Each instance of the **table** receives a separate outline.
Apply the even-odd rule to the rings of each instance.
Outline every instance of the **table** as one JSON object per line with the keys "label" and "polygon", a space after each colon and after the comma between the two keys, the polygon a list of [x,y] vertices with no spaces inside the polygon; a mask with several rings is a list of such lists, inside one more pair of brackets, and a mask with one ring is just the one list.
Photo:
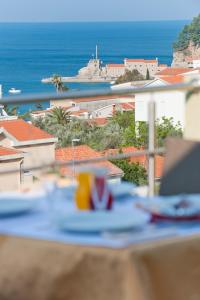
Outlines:
{"label": "table", "polygon": [[0,299],[5,300],[91,300],[184,300],[200,300],[200,286],[199,282],[200,274],[200,235],[196,235],[188,237],[175,238],[170,238],[166,240],[143,243],[128,247],[124,249],[113,249],[68,245],[60,243],[16,237],[6,236],[0,235]]}

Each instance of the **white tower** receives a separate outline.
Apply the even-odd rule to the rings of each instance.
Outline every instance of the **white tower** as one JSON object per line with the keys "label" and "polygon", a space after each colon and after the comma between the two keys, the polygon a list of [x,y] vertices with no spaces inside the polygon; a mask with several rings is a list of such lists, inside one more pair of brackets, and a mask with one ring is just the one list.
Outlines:
{"label": "white tower", "polygon": [[98,45],[96,45],[96,60],[98,60]]}

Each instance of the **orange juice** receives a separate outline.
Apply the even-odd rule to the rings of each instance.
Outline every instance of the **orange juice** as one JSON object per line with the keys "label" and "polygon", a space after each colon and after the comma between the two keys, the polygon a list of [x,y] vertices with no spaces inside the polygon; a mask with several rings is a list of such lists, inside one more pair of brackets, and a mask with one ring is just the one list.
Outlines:
{"label": "orange juice", "polygon": [[77,175],[78,183],[78,187],[75,196],[76,204],[78,209],[83,210],[90,210],[90,203],[91,187],[92,175],[91,173],[83,172],[84,173],[79,173],[78,177]]}

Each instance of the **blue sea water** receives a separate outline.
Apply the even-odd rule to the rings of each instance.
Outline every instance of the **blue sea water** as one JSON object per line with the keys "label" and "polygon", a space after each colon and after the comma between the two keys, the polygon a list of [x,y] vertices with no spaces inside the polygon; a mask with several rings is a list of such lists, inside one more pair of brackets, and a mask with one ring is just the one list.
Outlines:
{"label": "blue sea water", "polygon": [[[172,60],[172,45],[178,34],[182,28],[188,21],[157,21],[153,22],[132,22],[78,23],[0,23],[0,82],[3,86],[4,95],[7,95],[10,88],[13,87],[21,89],[23,93],[51,92],[55,90],[51,84],[42,84],[40,79],[56,74],[67,76],[76,75],[79,69],[85,65],[95,52],[95,45],[98,44],[100,58],[104,63],[113,62],[120,63],[125,58],[144,58],[148,59],[157,57],[161,63],[166,63],[170,65]],[[107,84],[72,84],[67,85],[72,89],[89,89],[104,86]],[[22,106],[20,111],[23,112],[33,107],[31,104]]]}

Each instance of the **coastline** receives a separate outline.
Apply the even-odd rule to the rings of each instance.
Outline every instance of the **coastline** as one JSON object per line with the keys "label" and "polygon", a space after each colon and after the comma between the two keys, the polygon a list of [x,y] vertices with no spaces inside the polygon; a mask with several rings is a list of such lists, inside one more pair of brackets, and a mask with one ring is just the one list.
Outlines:
{"label": "coastline", "polygon": [[[99,45],[100,58],[106,64],[111,62],[118,63],[125,58],[137,58],[142,57],[146,59],[157,57],[161,63],[171,64],[172,58],[172,43],[183,26],[185,21],[144,21],[137,21],[135,22],[93,22],[94,26],[87,22],[51,23],[14,23],[0,23],[0,33],[1,37],[0,54],[0,82],[3,86],[4,95],[8,95],[8,90],[13,87],[22,90],[22,94],[33,93],[50,92],[54,91],[54,87],[50,84],[41,84],[41,78],[50,77],[54,74],[71,77],[77,74],[78,70],[85,66],[94,52],[95,44]],[[74,83],[70,83],[68,85],[71,90],[90,89],[98,87],[105,87],[109,83],[82,83],[78,82]]]}

